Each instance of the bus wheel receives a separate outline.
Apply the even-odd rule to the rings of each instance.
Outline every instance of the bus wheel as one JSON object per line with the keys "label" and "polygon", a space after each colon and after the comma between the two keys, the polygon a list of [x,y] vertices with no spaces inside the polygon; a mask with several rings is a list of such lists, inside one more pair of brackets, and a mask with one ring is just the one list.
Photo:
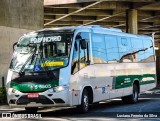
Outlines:
{"label": "bus wheel", "polygon": [[133,104],[138,102],[139,94],[138,86],[135,84],[133,86],[133,91],[132,95],[127,96],[123,97],[122,98],[123,103],[132,103]]}
{"label": "bus wheel", "polygon": [[26,112],[29,113],[36,113],[38,111],[38,107],[25,107]]}
{"label": "bus wheel", "polygon": [[82,113],[84,113],[88,112],[89,108],[89,100],[88,93],[86,89],[84,89],[82,95],[81,101],[81,105],[77,106],[78,110]]}

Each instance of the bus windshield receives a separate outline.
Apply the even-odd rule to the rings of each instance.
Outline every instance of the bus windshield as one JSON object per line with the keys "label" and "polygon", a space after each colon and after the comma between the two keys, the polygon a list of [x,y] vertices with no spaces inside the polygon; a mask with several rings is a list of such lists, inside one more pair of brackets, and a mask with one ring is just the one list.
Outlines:
{"label": "bus windshield", "polygon": [[66,33],[58,32],[60,33],[55,33],[51,32],[53,33],[37,33],[26,35],[23,36],[19,41],[15,50],[11,61],[10,68],[11,69],[17,72],[22,72],[20,71],[26,72],[24,71],[31,72],[36,72],[50,70],[54,70],[54,69],[67,66],[69,59],[70,52],[73,35],[72,33]]}

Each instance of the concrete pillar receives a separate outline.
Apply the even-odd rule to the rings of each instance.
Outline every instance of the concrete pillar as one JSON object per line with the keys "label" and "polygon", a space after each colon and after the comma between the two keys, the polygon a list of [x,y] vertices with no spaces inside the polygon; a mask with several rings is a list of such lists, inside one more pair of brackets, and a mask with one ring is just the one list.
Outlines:
{"label": "concrete pillar", "polygon": [[7,72],[11,58],[11,57],[13,53],[12,46],[14,42],[17,42],[20,37],[25,33],[35,30],[42,29],[43,27],[43,0],[1,0],[0,5],[0,85],[1,87],[2,78],[3,76],[6,81]]}
{"label": "concrete pillar", "polygon": [[137,10],[133,9],[129,10],[126,12],[127,17],[126,15],[127,20],[126,23],[127,21],[126,26],[127,24],[126,28],[129,30],[125,30],[129,33],[138,34],[138,23]]}

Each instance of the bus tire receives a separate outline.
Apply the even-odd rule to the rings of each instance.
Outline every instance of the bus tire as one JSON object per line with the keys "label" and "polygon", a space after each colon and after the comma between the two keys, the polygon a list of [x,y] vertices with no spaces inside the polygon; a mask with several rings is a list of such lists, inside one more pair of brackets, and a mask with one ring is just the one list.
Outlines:
{"label": "bus tire", "polygon": [[138,102],[139,94],[139,90],[137,85],[135,84],[133,84],[133,93],[131,95],[123,97],[122,98],[123,103],[129,104],[128,103],[134,104]]}
{"label": "bus tire", "polygon": [[25,107],[26,112],[29,113],[36,113],[38,111],[38,107]]}
{"label": "bus tire", "polygon": [[77,106],[78,110],[80,113],[84,113],[88,112],[89,108],[89,100],[88,91],[85,89],[84,88],[82,95],[81,101],[81,105]]}

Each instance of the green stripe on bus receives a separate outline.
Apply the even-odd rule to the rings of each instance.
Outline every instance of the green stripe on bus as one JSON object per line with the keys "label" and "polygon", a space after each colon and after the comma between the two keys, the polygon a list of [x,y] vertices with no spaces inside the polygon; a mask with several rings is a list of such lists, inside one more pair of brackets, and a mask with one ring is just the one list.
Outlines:
{"label": "green stripe on bus", "polygon": [[115,89],[118,89],[132,86],[133,82],[133,81],[138,80],[140,84],[141,85],[155,83],[156,74],[155,76],[155,74],[144,74],[142,75],[131,75],[121,76],[117,76],[115,80],[116,81],[115,84]]}
{"label": "green stripe on bus", "polygon": [[53,87],[58,86],[59,86],[59,81],[57,80],[53,80],[55,81],[49,81],[45,83],[40,84],[29,82],[31,83],[22,83],[20,84],[15,82],[11,82],[11,87],[19,91],[24,93],[33,92],[42,92],[47,90]]}

